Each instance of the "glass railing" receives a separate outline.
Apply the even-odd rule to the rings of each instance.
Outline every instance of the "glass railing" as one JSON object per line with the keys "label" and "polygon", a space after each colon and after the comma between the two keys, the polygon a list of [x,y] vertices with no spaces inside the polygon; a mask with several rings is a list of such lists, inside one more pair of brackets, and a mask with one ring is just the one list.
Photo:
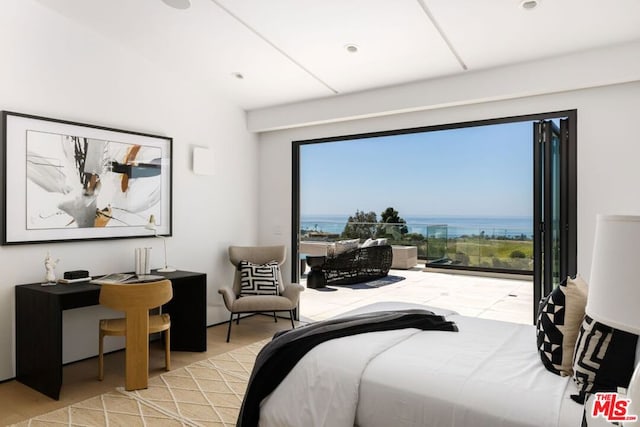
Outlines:
{"label": "glass railing", "polygon": [[316,221],[311,225],[307,224],[300,232],[300,241],[326,241],[330,242],[345,239],[359,238],[362,242],[368,238],[386,238],[389,244],[395,245],[416,246],[418,250],[418,257],[425,261],[426,265],[435,267],[442,266],[468,268],[482,270],[498,270],[528,272],[533,272],[533,240],[532,229],[528,227],[515,227],[511,225],[489,224],[465,224],[461,226],[446,224],[424,224],[416,223],[396,224],[366,223],[348,223],[336,221]]}

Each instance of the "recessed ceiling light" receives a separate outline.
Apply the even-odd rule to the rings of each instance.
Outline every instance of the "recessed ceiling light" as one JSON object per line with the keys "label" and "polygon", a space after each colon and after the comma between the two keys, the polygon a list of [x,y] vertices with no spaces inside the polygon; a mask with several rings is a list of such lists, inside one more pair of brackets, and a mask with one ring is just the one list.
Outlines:
{"label": "recessed ceiling light", "polygon": [[357,53],[359,50],[358,46],[354,44],[346,44],[345,47],[346,51],[350,53]]}
{"label": "recessed ceiling light", "polygon": [[169,6],[173,8],[182,10],[187,9],[191,6],[191,4],[190,0],[162,0],[162,2]]}
{"label": "recessed ceiling light", "polygon": [[539,1],[537,0],[522,0],[520,3],[520,5],[523,9],[528,10],[532,10],[536,8],[539,4]]}
{"label": "recessed ceiling light", "polygon": [[237,79],[241,80],[244,79],[244,75],[242,73],[238,72],[233,72],[232,75],[234,77]]}

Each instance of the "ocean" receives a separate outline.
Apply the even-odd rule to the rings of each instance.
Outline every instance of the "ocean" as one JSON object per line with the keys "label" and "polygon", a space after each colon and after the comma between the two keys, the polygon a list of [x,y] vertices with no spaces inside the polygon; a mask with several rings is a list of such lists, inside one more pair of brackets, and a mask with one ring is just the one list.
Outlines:
{"label": "ocean", "polygon": [[[507,237],[511,238],[523,235],[531,239],[533,235],[533,217],[497,216],[400,216],[406,220],[409,233],[419,233],[427,236],[427,230],[433,231],[435,226],[446,225],[448,238],[454,238],[466,235],[477,235],[484,234],[488,236]],[[343,231],[348,219],[349,215],[301,215],[301,230],[318,231],[339,234]]]}

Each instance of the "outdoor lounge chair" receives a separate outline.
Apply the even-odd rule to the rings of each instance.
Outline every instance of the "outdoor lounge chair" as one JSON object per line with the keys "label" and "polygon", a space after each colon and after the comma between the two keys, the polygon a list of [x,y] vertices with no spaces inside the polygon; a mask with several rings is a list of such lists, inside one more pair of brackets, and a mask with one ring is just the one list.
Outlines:
{"label": "outdoor lounge chair", "polygon": [[387,276],[392,263],[392,249],[391,245],[362,247],[344,252],[331,257],[327,257],[321,267],[324,277],[326,285],[345,285],[359,283],[381,278]]}

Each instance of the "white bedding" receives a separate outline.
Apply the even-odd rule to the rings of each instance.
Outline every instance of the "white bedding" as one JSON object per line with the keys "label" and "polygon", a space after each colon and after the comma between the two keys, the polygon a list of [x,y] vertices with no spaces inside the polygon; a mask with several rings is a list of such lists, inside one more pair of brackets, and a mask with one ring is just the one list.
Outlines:
{"label": "white bedding", "polygon": [[409,426],[496,427],[575,427],[580,425],[582,407],[567,397],[576,390],[570,380],[550,373],[543,366],[536,351],[534,326],[452,315],[448,319],[457,323],[460,332],[424,331],[410,329],[363,334],[332,340],[319,345],[302,358],[281,384],[261,405],[260,426],[354,426],[369,427]]}

